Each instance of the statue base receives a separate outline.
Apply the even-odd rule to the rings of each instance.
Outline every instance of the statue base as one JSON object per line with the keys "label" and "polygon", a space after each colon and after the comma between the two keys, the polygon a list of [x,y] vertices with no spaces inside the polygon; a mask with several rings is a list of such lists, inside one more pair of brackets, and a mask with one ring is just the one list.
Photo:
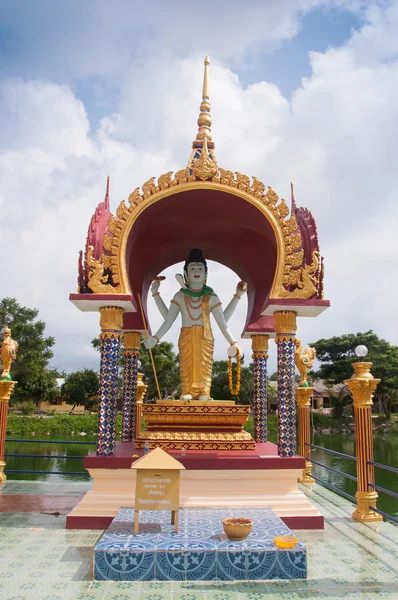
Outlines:
{"label": "statue base", "polygon": [[143,448],[148,441],[150,448],[160,447],[169,449],[214,450],[254,450],[255,442],[249,433],[243,430],[243,426],[247,422],[250,411],[250,406],[236,405],[234,401],[207,401],[193,400],[189,401],[179,400],[173,401],[159,400],[154,404],[142,405],[142,418],[148,428],[141,432],[135,443],[136,448]]}
{"label": "statue base", "polygon": [[[274,443],[257,443],[255,450],[188,450],[183,453],[179,450],[171,450],[170,455],[183,464],[186,470],[181,471],[180,490],[180,508],[209,508],[222,507],[244,516],[243,509],[250,507],[270,507],[291,529],[324,529],[323,517],[309,499],[315,493],[311,487],[308,497],[298,486],[298,480],[305,466],[305,459],[299,456],[289,457],[278,456],[278,448]],[[84,465],[92,479],[92,487],[68,515],[66,525],[67,529],[106,529],[122,507],[134,507],[136,480],[136,469],[131,468],[133,462],[144,455],[144,450],[138,448],[131,442],[116,442],[115,454],[111,456],[97,456],[93,453],[84,458]]]}

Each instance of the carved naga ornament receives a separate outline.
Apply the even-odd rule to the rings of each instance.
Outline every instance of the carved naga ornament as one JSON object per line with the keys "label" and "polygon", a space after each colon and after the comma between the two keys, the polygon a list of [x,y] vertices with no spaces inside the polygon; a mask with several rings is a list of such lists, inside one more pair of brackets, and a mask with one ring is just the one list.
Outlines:
{"label": "carved naga ornament", "polygon": [[311,347],[304,348],[301,344],[301,340],[297,339],[295,341],[296,348],[295,353],[295,363],[300,374],[300,387],[308,386],[307,375],[308,371],[313,367],[313,362],[316,356],[316,350]]}

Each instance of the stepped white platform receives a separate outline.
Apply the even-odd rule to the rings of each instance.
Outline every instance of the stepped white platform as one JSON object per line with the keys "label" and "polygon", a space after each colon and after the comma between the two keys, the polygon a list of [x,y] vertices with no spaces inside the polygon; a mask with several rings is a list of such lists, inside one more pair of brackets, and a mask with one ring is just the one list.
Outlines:
{"label": "stepped white platform", "polygon": [[[268,443],[257,444],[255,450],[230,451],[187,451],[183,457],[180,451],[173,451],[169,453],[184,465],[186,470],[181,472],[180,491],[180,508],[221,507],[230,508],[237,507],[270,507],[291,529],[323,529],[324,525],[323,515],[313,506],[307,497],[298,487],[298,480],[305,465],[304,458],[298,456],[283,458],[277,455],[276,444]],[[67,517],[66,528],[95,529],[106,529],[122,507],[134,508],[135,482],[135,470],[130,468],[133,461],[132,455],[142,455],[143,451],[135,448],[133,443],[117,443],[115,455],[108,457],[86,456],[84,465],[93,479],[93,487],[82,499]]]}

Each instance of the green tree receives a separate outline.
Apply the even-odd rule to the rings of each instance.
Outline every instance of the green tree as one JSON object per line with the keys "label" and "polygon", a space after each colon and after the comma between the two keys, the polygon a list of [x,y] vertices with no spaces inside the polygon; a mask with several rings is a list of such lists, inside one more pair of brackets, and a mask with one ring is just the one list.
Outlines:
{"label": "green tree", "polygon": [[[239,395],[235,396],[230,393],[228,377],[228,363],[225,359],[221,361],[214,361],[213,366],[212,378],[211,395],[215,400],[235,400],[237,404],[251,404],[253,395],[253,366],[251,362],[247,367],[241,366],[241,385]],[[233,377],[235,382],[236,371],[234,366]]]}
{"label": "green tree", "polygon": [[73,405],[72,411],[76,405],[81,405],[88,407],[98,401],[99,383],[99,378],[97,373],[91,369],[85,369],[82,371],[71,372],[67,377],[61,389],[61,393],[67,402]]}
{"label": "green tree", "polygon": [[[180,397],[180,379],[178,357],[173,349],[173,344],[168,342],[161,342],[152,349],[152,353],[162,399],[170,396]],[[150,400],[158,398],[158,394],[149,351],[141,344],[140,359],[141,365],[140,372],[144,373],[145,377],[145,382],[148,386],[146,397]]]}
{"label": "green tree", "polygon": [[41,400],[52,400],[56,397],[57,391],[56,379],[58,375],[57,371],[47,369],[48,362],[53,356],[52,348],[55,342],[54,337],[45,337],[45,323],[38,319],[39,310],[20,306],[15,299],[6,297],[0,301],[0,336],[2,340],[5,327],[10,327],[12,337],[17,341],[19,346],[16,361],[12,364],[11,373],[14,380],[18,382],[12,396],[13,402],[20,402],[32,400],[36,403]]}
{"label": "green tree", "polygon": [[[324,380],[329,384],[338,384],[351,377],[353,373],[352,363],[358,360],[354,351],[356,346],[365,345],[369,351],[366,360],[373,363],[372,370],[374,377],[382,379],[374,395],[374,402],[380,402],[383,411],[387,419],[390,419],[393,407],[397,400],[398,392],[398,347],[392,345],[384,339],[381,339],[371,330],[365,333],[349,334],[333,337],[329,339],[323,339],[311,344],[317,351],[317,360],[321,363],[319,370],[315,373],[316,377]],[[347,397],[343,394],[341,400]],[[347,403],[347,399],[343,402]]]}
{"label": "green tree", "polygon": [[[152,349],[152,355],[154,360],[157,377],[162,398],[170,396],[180,397],[180,381],[178,357],[173,348],[173,344],[168,342],[161,342]],[[140,353],[140,372],[144,373],[144,379],[145,383],[148,387],[146,398],[152,400],[158,398],[158,394],[151,360],[149,351],[141,344]],[[124,367],[124,359],[123,355],[124,349],[122,340],[120,347],[119,362],[120,371],[122,374]],[[92,342],[92,346],[99,351],[101,346],[99,338],[95,338]],[[119,389],[122,389],[123,382],[121,376]]]}

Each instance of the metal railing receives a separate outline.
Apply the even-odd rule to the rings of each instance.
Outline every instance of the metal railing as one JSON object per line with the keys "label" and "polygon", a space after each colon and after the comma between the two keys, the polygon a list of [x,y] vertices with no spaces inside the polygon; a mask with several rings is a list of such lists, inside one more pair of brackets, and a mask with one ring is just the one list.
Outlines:
{"label": "metal railing", "polygon": [[[319,483],[324,486],[356,503],[356,498],[333,485],[312,474],[311,475],[312,478]],[[355,456],[349,455],[313,444],[309,443],[305,443],[305,445],[313,449],[318,450],[343,458],[355,461],[357,460]],[[340,470],[315,460],[309,457],[306,457],[310,462],[328,470],[338,474],[353,481],[357,481],[357,478]],[[368,483],[368,486],[376,490],[389,495],[395,498],[398,498],[398,494],[381,486],[372,483]],[[369,508],[382,516],[386,519],[398,524],[398,518],[395,517],[375,507],[371,506]],[[396,468],[372,461],[367,461],[367,464],[398,474],[398,468]]]}
{"label": "metal railing", "polygon": [[[372,461],[367,461],[367,464],[385,470],[398,474],[398,468],[396,468]],[[393,497],[398,498],[398,494],[392,491],[380,486],[370,483],[368,485],[374,489],[383,493],[385,493]],[[388,519],[398,524],[398,518],[396,518],[375,507],[371,506],[370,505],[370,509]]]}
{"label": "metal railing", "polygon": [[[96,445],[96,441],[64,440],[66,441],[61,440],[17,439],[6,439],[6,442],[29,443],[60,444],[83,445]],[[62,475],[75,475],[88,477],[88,473],[83,471],[56,471],[27,469],[5,469],[5,473],[41,474]],[[7,457],[35,458],[39,459],[43,458],[60,459],[79,459],[83,460],[86,456],[76,455],[38,454],[12,453],[5,453],[4,456]]]}

